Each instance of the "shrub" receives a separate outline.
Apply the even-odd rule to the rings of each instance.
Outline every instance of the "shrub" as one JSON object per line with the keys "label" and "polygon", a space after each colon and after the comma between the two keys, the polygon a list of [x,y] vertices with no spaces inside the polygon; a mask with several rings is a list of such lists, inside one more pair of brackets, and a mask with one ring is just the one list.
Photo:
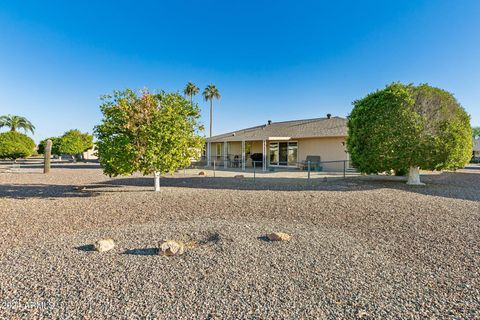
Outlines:
{"label": "shrub", "polygon": [[417,86],[394,83],[382,89],[368,95],[364,98],[354,102],[354,107],[349,117],[348,125],[349,135],[347,141],[347,147],[351,157],[353,165],[360,171],[366,173],[374,173],[385,172],[393,170],[399,174],[409,171],[409,183],[415,184],[419,182],[418,169],[435,170],[462,168],[469,161],[472,151],[470,119],[468,115],[455,99],[452,94],[444,90],[424,85]]}
{"label": "shrub", "polygon": [[35,145],[34,141],[29,137],[24,134],[17,132],[10,131],[8,132],[0,133],[0,159],[11,159],[15,160],[19,158],[24,158],[28,157],[32,155],[34,151]]}

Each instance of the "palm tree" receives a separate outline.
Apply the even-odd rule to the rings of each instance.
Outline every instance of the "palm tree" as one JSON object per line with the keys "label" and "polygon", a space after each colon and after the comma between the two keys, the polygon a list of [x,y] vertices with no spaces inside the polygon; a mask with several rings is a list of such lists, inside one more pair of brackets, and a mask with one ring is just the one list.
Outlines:
{"label": "palm tree", "polygon": [[9,127],[11,132],[16,132],[18,128],[19,129],[23,129],[25,132],[30,131],[33,135],[35,127],[29,120],[28,120],[24,117],[12,115],[5,115],[0,117],[0,128],[5,127]]}
{"label": "palm tree", "polygon": [[219,100],[221,96],[219,91],[214,84],[209,84],[205,89],[203,93],[203,98],[204,96],[205,101],[210,101],[210,138],[212,135],[212,103],[213,99],[215,99]]}
{"label": "palm tree", "polygon": [[199,89],[196,85],[191,82],[188,82],[184,89],[184,94],[189,97],[190,97],[191,103],[193,107],[193,96],[199,93]]}

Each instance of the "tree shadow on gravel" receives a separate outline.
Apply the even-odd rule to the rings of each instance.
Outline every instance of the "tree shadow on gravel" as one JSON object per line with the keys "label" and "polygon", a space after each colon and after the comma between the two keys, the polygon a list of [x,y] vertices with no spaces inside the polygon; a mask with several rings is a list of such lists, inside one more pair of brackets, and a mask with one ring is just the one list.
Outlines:
{"label": "tree shadow on gravel", "polygon": [[[412,186],[406,185],[406,177],[380,176],[364,176],[343,178],[311,179],[310,184],[307,179],[289,178],[276,178],[260,177],[255,179],[251,178],[245,178],[241,179],[222,177],[182,176],[182,175],[161,177],[161,186],[168,187],[209,189],[244,190],[301,191],[326,191],[343,192],[364,191],[380,189],[392,189],[432,196],[475,201],[480,201],[480,193],[478,189],[480,185],[480,172],[476,171],[469,172],[464,170],[460,172],[443,172],[439,174],[427,175],[422,175],[422,181],[427,184],[423,186]],[[153,189],[153,177],[131,177],[129,178],[118,178],[100,183],[105,187],[110,186],[148,187]],[[127,190],[117,190],[125,192]]]}
{"label": "tree shadow on gravel", "polygon": [[[91,164],[85,163],[55,163],[51,164],[51,166],[52,171],[56,169],[100,169],[100,165],[97,163],[89,163]],[[43,164],[20,164],[20,168],[29,169],[41,169],[43,168]]]}
{"label": "tree shadow on gravel", "polygon": [[130,249],[123,252],[123,254],[130,255],[151,256],[154,255],[158,255],[159,251],[159,249],[157,248],[137,248],[135,249]]}
{"label": "tree shadow on gravel", "polygon": [[99,193],[92,190],[88,187],[69,185],[65,185],[23,184],[2,184],[0,187],[0,198],[22,199],[33,198],[76,198],[91,197],[99,195]]}
{"label": "tree shadow on gravel", "polygon": [[271,242],[267,236],[265,235],[261,235],[263,236],[258,236],[257,239],[261,241],[267,242]]}
{"label": "tree shadow on gravel", "polygon": [[80,251],[87,252],[97,251],[95,250],[95,246],[91,244],[87,244],[89,245],[84,245],[76,247],[74,248]]}

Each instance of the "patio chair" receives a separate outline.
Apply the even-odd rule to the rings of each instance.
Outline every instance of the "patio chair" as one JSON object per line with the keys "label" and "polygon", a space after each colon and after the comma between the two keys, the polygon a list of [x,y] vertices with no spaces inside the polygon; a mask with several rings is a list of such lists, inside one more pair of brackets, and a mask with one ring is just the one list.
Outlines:
{"label": "patio chair", "polygon": [[322,171],[321,160],[321,156],[307,155],[306,160],[302,162],[302,170],[308,170],[308,162],[310,162],[310,170],[313,171]]}
{"label": "patio chair", "polygon": [[240,161],[241,163],[239,155],[235,155],[234,158],[233,163],[233,167],[237,168],[240,167]]}

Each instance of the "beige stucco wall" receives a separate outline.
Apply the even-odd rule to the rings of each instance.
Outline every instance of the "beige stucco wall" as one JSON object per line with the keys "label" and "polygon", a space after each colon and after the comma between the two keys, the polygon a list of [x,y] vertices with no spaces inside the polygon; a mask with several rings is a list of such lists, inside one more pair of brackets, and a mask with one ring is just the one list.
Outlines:
{"label": "beige stucco wall", "polygon": [[[345,138],[320,138],[302,139],[298,139],[298,153],[297,157],[299,162],[305,161],[306,157],[309,155],[320,156],[322,161],[332,161],[347,160],[347,155],[345,151],[345,146],[341,143],[345,142]],[[343,161],[338,163],[322,163],[323,170],[332,171],[343,170]]]}
{"label": "beige stucco wall", "polygon": [[229,154],[233,155],[237,155],[241,156],[242,151],[241,148],[241,142],[230,142],[229,145]]}

